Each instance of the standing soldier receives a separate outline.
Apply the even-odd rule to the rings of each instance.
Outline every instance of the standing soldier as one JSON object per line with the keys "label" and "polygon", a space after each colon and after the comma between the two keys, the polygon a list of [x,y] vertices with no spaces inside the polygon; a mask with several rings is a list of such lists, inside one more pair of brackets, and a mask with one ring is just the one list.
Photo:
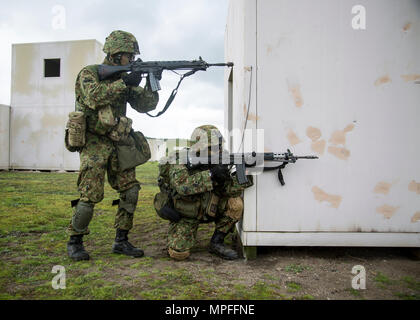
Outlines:
{"label": "standing soldier", "polygon": [[[77,77],[75,88],[76,100],[76,114],[83,115],[85,131],[77,132],[83,135],[84,145],[77,150],[80,154],[80,171],[77,184],[80,198],[72,202],[74,213],[68,229],[70,237],[67,247],[69,257],[74,260],[89,260],[89,254],[85,251],[82,240],[83,236],[89,234],[88,226],[92,218],[95,204],[100,202],[104,196],[104,182],[106,173],[111,187],[119,192],[118,208],[115,219],[116,237],[112,252],[137,257],[143,256],[145,252],[129,243],[127,235],[133,224],[133,216],[137,204],[140,185],[136,179],[135,166],[122,171],[117,151],[119,145],[134,145],[135,139],[131,128],[132,120],[126,117],[126,105],[127,101],[137,112],[144,113],[155,109],[158,102],[158,94],[151,91],[148,78],[144,88],[140,87],[141,74],[134,72],[117,75],[113,78],[101,81],[98,78],[98,65],[91,65],[82,69]],[[107,54],[103,64],[115,66],[128,64],[134,60],[135,56],[140,54],[136,38],[130,33],[118,30],[112,32],[106,39],[103,50]],[[69,144],[66,133],[66,145],[69,150]]]}
{"label": "standing soldier", "polygon": [[159,185],[161,192],[155,196],[154,205],[159,216],[170,221],[167,242],[167,247],[170,257],[176,260],[185,260],[190,254],[190,250],[194,244],[199,223],[215,222],[215,230],[210,242],[209,251],[225,259],[230,260],[239,258],[237,252],[226,246],[224,240],[227,234],[233,231],[236,223],[241,219],[243,212],[243,202],[241,195],[244,189],[252,185],[252,177],[247,185],[239,185],[236,175],[231,175],[226,165],[214,164],[200,166],[194,169],[189,168],[182,159],[188,159],[187,152],[197,155],[204,150],[211,155],[223,151],[223,138],[220,132],[214,125],[205,125],[197,128],[193,131],[190,143],[192,144],[191,148],[179,151],[162,160],[159,166]]}

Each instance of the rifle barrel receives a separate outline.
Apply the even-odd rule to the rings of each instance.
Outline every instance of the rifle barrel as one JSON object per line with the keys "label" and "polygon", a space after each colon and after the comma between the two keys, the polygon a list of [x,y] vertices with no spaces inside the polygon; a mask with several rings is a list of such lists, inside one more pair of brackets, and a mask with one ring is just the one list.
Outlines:
{"label": "rifle barrel", "polygon": [[224,66],[233,67],[234,63],[233,65],[233,62],[228,62],[226,63],[220,63],[206,64],[209,66]]}

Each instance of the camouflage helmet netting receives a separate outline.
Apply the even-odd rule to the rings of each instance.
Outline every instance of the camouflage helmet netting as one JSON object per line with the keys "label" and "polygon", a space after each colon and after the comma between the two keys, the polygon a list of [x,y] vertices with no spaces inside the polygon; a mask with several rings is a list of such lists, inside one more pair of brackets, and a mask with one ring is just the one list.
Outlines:
{"label": "camouflage helmet netting", "polygon": [[138,43],[135,37],[131,33],[119,30],[115,30],[106,39],[103,49],[103,51],[107,54],[113,55],[120,52],[127,52],[136,55],[140,54],[139,49]]}
{"label": "camouflage helmet netting", "polygon": [[224,139],[221,133],[218,128],[212,125],[202,125],[202,126],[195,128],[192,133],[191,138],[189,142],[191,147],[198,150],[199,149],[207,148],[214,145],[219,145],[224,143]]}

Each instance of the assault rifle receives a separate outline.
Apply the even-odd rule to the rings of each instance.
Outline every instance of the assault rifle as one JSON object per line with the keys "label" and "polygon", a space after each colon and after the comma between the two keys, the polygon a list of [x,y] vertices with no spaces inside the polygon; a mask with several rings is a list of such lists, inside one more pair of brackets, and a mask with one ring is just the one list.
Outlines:
{"label": "assault rifle", "polygon": [[206,62],[199,56],[199,59],[190,61],[152,61],[144,62],[139,58],[135,61],[127,65],[119,66],[99,65],[98,72],[99,80],[101,81],[107,79],[116,74],[124,72],[141,72],[142,75],[149,76],[151,91],[155,92],[161,89],[159,79],[163,70],[190,70],[189,72],[183,75],[184,78],[191,75],[198,71],[206,71],[208,67],[215,66],[224,66],[233,67],[233,62],[223,63],[218,63],[210,64]]}
{"label": "assault rifle", "polygon": [[294,163],[299,159],[318,159],[318,157],[313,155],[307,156],[295,156],[288,148],[286,153],[258,153],[254,152],[250,153],[242,153],[230,154],[222,151],[218,156],[197,157],[190,153],[187,154],[186,164],[189,169],[195,169],[207,165],[226,165],[230,167],[236,166],[236,173],[239,184],[243,185],[249,182],[245,172],[247,167],[254,167],[259,163],[264,163],[265,161],[280,162],[282,163],[277,166],[263,167],[264,172],[278,169],[278,178],[282,186],[285,184],[282,171],[288,163]]}
{"label": "assault rifle", "polygon": [[165,112],[175,97],[179,86],[182,80],[198,71],[206,71],[208,67],[217,66],[224,66],[233,67],[233,62],[223,63],[214,63],[212,64],[208,63],[199,56],[199,59],[190,61],[150,61],[144,62],[139,58],[135,61],[129,64],[122,66],[112,66],[101,64],[98,68],[98,76],[100,81],[105,80],[117,74],[124,72],[140,72],[143,77],[148,76],[151,91],[155,92],[161,89],[159,81],[163,70],[168,70],[172,71],[179,70],[189,70],[189,71],[181,75],[179,82],[169,98],[163,110],[156,115],[147,114],[152,117],[157,117]]}

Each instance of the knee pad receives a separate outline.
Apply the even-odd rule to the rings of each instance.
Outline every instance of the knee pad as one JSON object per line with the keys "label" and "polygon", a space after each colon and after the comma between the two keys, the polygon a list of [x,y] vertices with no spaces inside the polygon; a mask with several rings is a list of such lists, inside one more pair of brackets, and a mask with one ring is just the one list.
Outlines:
{"label": "knee pad", "polygon": [[244,206],[243,201],[240,197],[236,197],[234,198],[229,198],[226,207],[226,215],[231,218],[235,220],[238,220],[242,218]]}
{"label": "knee pad", "polygon": [[190,255],[190,251],[189,250],[181,252],[176,251],[170,248],[169,247],[168,252],[170,257],[174,259],[179,261],[187,259]]}
{"label": "knee pad", "polygon": [[89,202],[78,201],[72,218],[72,226],[75,231],[81,233],[86,231],[89,224],[92,218],[93,214],[94,204]]}
{"label": "knee pad", "polygon": [[127,190],[121,193],[120,197],[119,208],[125,209],[129,213],[133,214],[136,208],[138,200],[138,194],[140,189],[140,185],[134,185],[134,186]]}

